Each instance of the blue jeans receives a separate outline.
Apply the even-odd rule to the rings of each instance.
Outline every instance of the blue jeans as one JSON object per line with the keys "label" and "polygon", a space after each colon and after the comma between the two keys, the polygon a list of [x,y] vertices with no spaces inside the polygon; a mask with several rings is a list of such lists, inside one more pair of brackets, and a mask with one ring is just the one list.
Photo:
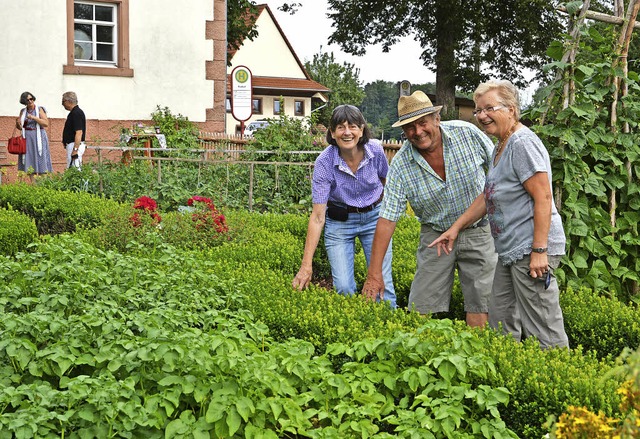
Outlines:
{"label": "blue jeans", "polygon": [[[379,214],[379,205],[371,211],[366,213],[348,213],[348,221],[337,221],[326,217],[324,232],[324,241],[331,268],[333,280],[333,285],[337,292],[344,295],[354,295],[357,290],[354,274],[355,239],[358,238],[361,242],[367,263],[369,265],[374,234]],[[396,306],[396,296],[392,276],[392,241],[390,243],[383,261],[383,280],[385,284],[384,298],[394,309]]]}

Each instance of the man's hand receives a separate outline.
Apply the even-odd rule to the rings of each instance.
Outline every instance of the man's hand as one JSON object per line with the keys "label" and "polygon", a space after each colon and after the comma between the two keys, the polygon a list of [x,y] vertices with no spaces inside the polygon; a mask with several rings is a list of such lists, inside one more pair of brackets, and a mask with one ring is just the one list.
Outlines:
{"label": "man's hand", "polygon": [[300,268],[300,269],[293,280],[292,284],[293,288],[294,288],[300,291],[307,288],[309,286],[312,276],[312,269],[304,268]]}
{"label": "man's hand", "polygon": [[369,273],[365,282],[363,286],[362,293],[367,299],[371,300],[384,299],[384,283],[383,278],[381,274],[376,275],[376,274]]}

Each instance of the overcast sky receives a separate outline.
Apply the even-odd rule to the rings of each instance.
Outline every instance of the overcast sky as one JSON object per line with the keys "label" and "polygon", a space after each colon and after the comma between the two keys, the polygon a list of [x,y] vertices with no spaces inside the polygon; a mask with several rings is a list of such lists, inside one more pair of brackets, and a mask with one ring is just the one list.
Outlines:
{"label": "overcast sky", "polygon": [[313,60],[313,55],[322,52],[328,53],[333,52],[336,60],[340,63],[347,62],[352,64],[360,70],[359,79],[363,85],[378,80],[382,80],[394,82],[407,80],[414,84],[420,84],[428,82],[435,82],[435,75],[423,65],[419,57],[422,51],[419,45],[412,39],[408,38],[393,46],[389,53],[383,53],[379,46],[369,46],[365,56],[359,57],[348,55],[342,52],[337,45],[328,46],[327,41],[332,32],[331,20],[327,18],[328,6],[326,0],[290,0],[302,4],[294,16],[284,13],[277,9],[285,0],[268,0],[264,1],[256,0],[256,4],[268,4],[275,17],[302,63]]}

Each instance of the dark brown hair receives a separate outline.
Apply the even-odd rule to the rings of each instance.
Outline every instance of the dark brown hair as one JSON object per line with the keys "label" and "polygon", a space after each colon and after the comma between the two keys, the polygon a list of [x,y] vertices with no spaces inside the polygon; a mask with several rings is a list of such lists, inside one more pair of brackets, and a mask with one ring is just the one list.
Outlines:
{"label": "dark brown hair", "polygon": [[36,99],[35,95],[27,91],[26,91],[21,94],[19,102],[23,105],[25,105],[25,107],[28,103],[27,99],[30,95],[33,99],[34,102]]}
{"label": "dark brown hair", "polygon": [[336,140],[332,136],[331,132],[335,130],[338,125],[345,122],[351,124],[355,124],[362,127],[363,134],[358,143],[358,147],[362,147],[370,140],[371,136],[370,130],[366,121],[360,110],[356,107],[352,105],[345,105],[338,105],[333,111],[329,129],[326,134],[326,139],[329,145],[337,146]]}

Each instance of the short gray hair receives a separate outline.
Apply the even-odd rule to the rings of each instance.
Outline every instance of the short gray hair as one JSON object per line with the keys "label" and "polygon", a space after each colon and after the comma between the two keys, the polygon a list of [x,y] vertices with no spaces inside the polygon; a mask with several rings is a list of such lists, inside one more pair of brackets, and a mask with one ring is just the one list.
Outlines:
{"label": "short gray hair", "polygon": [[77,106],[78,101],[76,93],[72,91],[68,91],[63,94],[62,97],[63,100],[71,102],[72,104],[76,104]]}
{"label": "short gray hair", "polygon": [[496,90],[500,99],[501,104],[515,109],[515,117],[518,122],[520,119],[520,103],[518,90],[509,80],[489,80],[479,85],[473,93],[473,99],[475,103],[483,95],[492,90]]}

